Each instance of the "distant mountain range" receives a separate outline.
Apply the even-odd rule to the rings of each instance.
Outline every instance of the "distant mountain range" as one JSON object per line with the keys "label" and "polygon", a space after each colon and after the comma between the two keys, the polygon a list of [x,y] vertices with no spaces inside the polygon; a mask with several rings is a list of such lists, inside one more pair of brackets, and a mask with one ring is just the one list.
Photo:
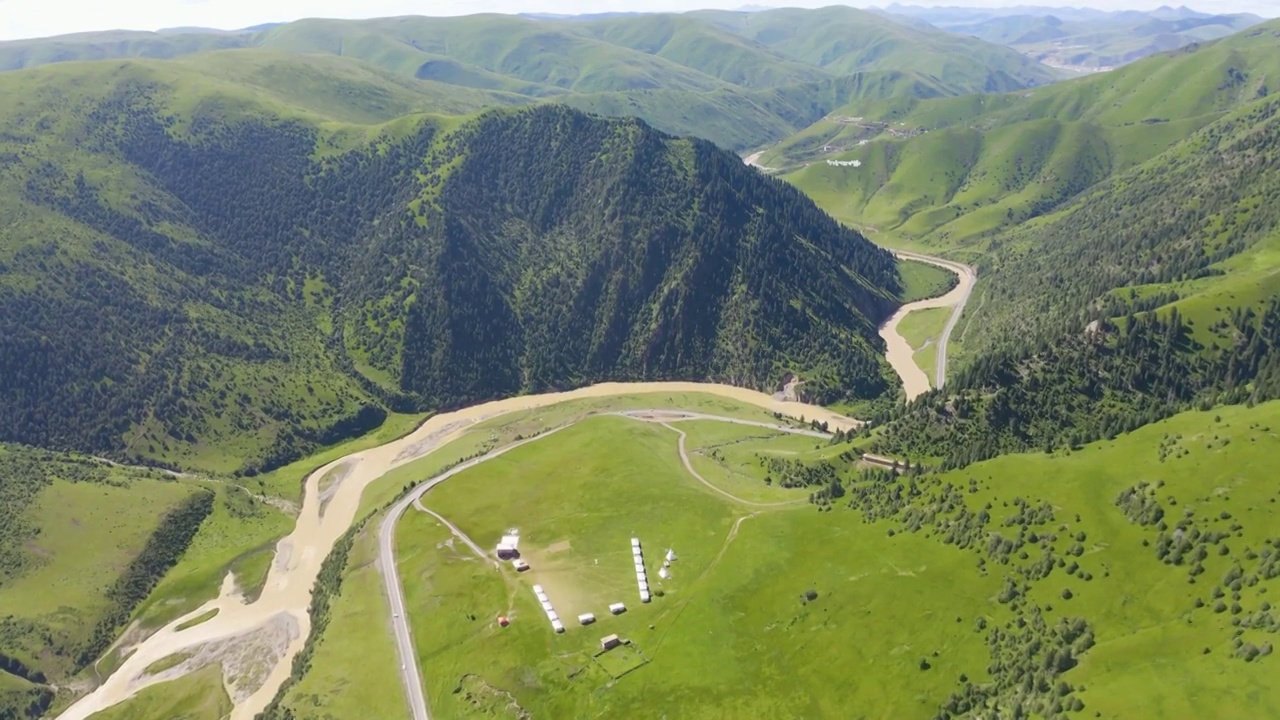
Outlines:
{"label": "distant mountain range", "polygon": [[955,33],[975,37],[1013,48],[1049,65],[1084,72],[1109,69],[1153,54],[1223,37],[1260,23],[1264,18],[1250,14],[1207,14],[1182,6],[1175,8],[1166,6],[1150,11],[1106,11],[1087,8],[1068,8],[1037,6],[1016,6],[1004,8],[927,7],[894,3],[881,11],[889,16],[910,20],[917,28],[920,22]]}
{"label": "distant mountain range", "polygon": [[576,17],[491,15],[438,18],[412,16],[354,21],[314,19],[228,31],[176,27],[159,32],[114,31],[0,43],[0,71],[71,61],[138,58],[167,59],[214,51],[235,51],[237,60],[209,59],[211,63],[249,64],[243,53],[276,58],[287,55],[341,56],[340,62],[396,87],[362,103],[340,105],[361,109],[356,121],[391,118],[413,110],[435,111],[451,87],[457,98],[486,94],[485,106],[558,102],[605,115],[641,117],[661,131],[703,137],[731,150],[746,151],[779,140],[817,120],[832,109],[856,99],[878,102],[1016,89],[1047,84],[1066,75],[1006,47],[928,27],[911,27],[885,16],[844,7],[816,10],[706,11],[684,14],[600,14]]}

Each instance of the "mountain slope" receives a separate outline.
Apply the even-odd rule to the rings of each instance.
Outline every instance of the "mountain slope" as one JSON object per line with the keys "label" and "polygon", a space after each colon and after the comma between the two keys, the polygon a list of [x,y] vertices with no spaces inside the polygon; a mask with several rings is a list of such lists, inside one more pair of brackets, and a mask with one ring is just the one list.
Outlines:
{"label": "mountain slope", "polygon": [[[972,244],[1015,224],[1052,211],[1098,182],[1144,162],[1228,112],[1267,95],[1280,79],[1280,25],[1271,22],[1224,40],[1141,61],[1109,73],[1015,93],[932,99],[888,109],[855,102],[783,142],[761,160],[770,167],[803,167],[788,177],[837,216],[861,227],[873,227],[898,239],[942,247]],[[858,168],[830,166],[826,159],[861,162]]]}
{"label": "mountain slope", "polygon": [[690,14],[748,38],[790,57],[840,75],[871,70],[911,70],[935,77],[944,83],[962,84],[976,91],[996,92],[1050,83],[1062,77],[1057,72],[1009,49],[975,39],[952,35],[929,28],[911,27],[874,13],[841,6],[833,6],[815,10],[783,9],[758,12],[700,11]]}
{"label": "mountain slope", "polygon": [[636,121],[604,121],[556,105],[468,120],[411,116],[382,126],[345,125],[233,83],[184,77],[180,64],[131,62],[59,67],[1,76],[5,96],[21,98],[2,118],[0,205],[8,219],[0,246],[0,300],[4,307],[0,412],[6,439],[225,471],[266,468],[382,422],[386,408],[432,408],[501,395],[607,379],[712,378],[770,389],[788,372],[802,373],[820,396],[877,395],[887,389],[874,327],[898,303],[899,281],[893,257],[828,219],[794,189],[759,175],[706,142],[671,139]]}

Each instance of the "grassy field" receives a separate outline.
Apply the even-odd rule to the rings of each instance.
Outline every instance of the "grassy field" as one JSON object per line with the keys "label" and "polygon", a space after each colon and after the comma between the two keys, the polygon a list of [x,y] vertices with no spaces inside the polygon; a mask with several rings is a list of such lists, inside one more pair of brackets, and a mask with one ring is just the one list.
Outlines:
{"label": "grassy field", "polygon": [[923,370],[933,385],[937,350],[936,344],[952,312],[952,308],[930,308],[909,313],[899,324],[898,331],[915,351],[913,358],[918,366]]}
{"label": "grassy field", "polygon": [[[956,552],[914,537],[890,541],[881,530],[860,524],[852,514],[818,514],[807,504],[769,511],[750,511],[702,488],[679,466],[673,434],[660,426],[607,417],[585,422],[460,475],[428,495],[425,502],[486,545],[510,524],[521,527],[523,553],[533,568],[520,575],[483,564],[453,546],[446,531],[429,517],[411,513],[400,525],[398,543],[417,645],[434,711],[443,717],[471,717],[509,696],[524,710],[556,716],[621,711],[637,717],[722,717],[723,713],[775,717],[832,716],[851,706],[874,706],[889,714],[917,712],[953,684],[959,668],[986,654],[971,628],[973,607],[997,587],[990,578],[972,577],[946,558]],[[694,423],[691,445],[702,447],[740,440],[765,452],[812,452],[814,440],[753,440],[754,428],[712,429],[712,423]],[[614,631],[629,639],[648,662],[612,686],[603,666],[591,659],[599,637]],[[652,586],[665,592],[648,605],[638,604],[627,544],[633,532],[644,541]],[[540,582],[569,629],[562,637],[553,634],[529,586]],[[941,626],[927,646],[875,627],[933,623]],[[851,655],[875,662],[880,675],[848,682],[847,663]],[[679,553],[670,581],[659,582],[654,561],[668,545]],[[580,629],[574,619],[579,612],[595,612],[599,622]],[[931,589],[941,582],[953,590],[940,604]],[[628,613],[608,616],[606,604],[625,601]],[[493,619],[501,613],[513,618],[510,628],[498,628]],[[917,660],[929,654],[934,671],[922,674]],[[904,692],[893,689],[909,679],[916,687]],[[822,550],[836,543],[848,552]],[[952,618],[966,612],[966,624]]]}
{"label": "grassy field", "polygon": [[219,665],[211,665],[184,677],[144,689],[136,696],[125,702],[91,716],[92,720],[136,720],[140,718],[165,718],[169,720],[222,720],[229,717],[232,709],[231,701],[222,686],[221,669]]}
{"label": "grassy field", "polygon": [[391,631],[388,605],[382,591],[382,580],[375,565],[377,522],[365,525],[351,553],[340,593],[333,601],[333,613],[311,663],[311,668],[285,697],[285,705],[292,710],[297,718],[357,718],[361,717],[394,718],[407,715],[403,689],[399,682],[398,661]]}
{"label": "grassy field", "polygon": [[212,515],[206,519],[184,556],[167,574],[135,614],[135,619],[144,630],[158,628],[216,596],[227,572],[235,572],[238,588],[251,595],[255,594],[265,580],[275,542],[293,528],[293,519],[276,508],[249,496],[242,490],[233,486],[220,486]]}
{"label": "grassy field", "polygon": [[[1057,613],[1083,616],[1095,629],[1097,644],[1068,677],[1085,688],[1080,694],[1086,707],[1104,717],[1214,717],[1269,716],[1280,712],[1280,693],[1269,679],[1274,672],[1270,658],[1249,663],[1233,657],[1233,621],[1260,611],[1276,587],[1262,576],[1247,582],[1240,595],[1241,612],[1214,613],[1212,591],[1233,566],[1243,567],[1247,577],[1257,576],[1257,556],[1278,534],[1280,492],[1272,481],[1280,448],[1280,402],[1251,408],[1239,406],[1185,414],[1070,454],[1009,456],[971,467],[944,478],[961,484],[976,478],[982,489],[966,498],[971,508],[988,502],[999,508],[1017,496],[1050,503],[1064,536],[1085,533],[1085,550],[1078,562],[1092,577],[1088,580],[1057,573],[1033,586],[1030,597],[1039,605],[1057,607]],[[1131,523],[1115,502],[1120,492],[1144,482],[1153,485],[1169,526],[1186,519],[1187,530],[1227,532],[1228,538],[1210,546],[1200,575],[1190,575],[1193,555],[1182,565],[1164,564],[1156,556],[1158,529]],[[1262,645],[1275,642],[1273,630],[1241,630],[1243,641]],[[1232,589],[1226,588],[1226,605],[1232,605]],[[1072,591],[1071,600],[1061,599],[1064,588]],[[1197,597],[1208,604],[1196,609]]]}
{"label": "grassy field", "polygon": [[938,266],[914,260],[899,260],[899,268],[903,282],[904,290],[901,298],[903,303],[941,296],[956,286],[958,279],[955,273]]}
{"label": "grassy field", "polygon": [[[425,504],[455,521],[483,547],[509,526],[520,526],[529,573],[497,570],[471,556],[434,519],[411,511],[399,528],[400,561],[432,711],[443,717],[480,717],[507,706],[552,716],[626,712],[635,717],[682,716],[847,717],[849,707],[875,707],[875,717],[929,717],[966,683],[996,689],[1009,677],[985,640],[991,628],[1082,618],[1096,642],[1061,677],[1091,717],[1163,716],[1229,717],[1280,712],[1280,696],[1268,682],[1270,660],[1236,658],[1237,621],[1241,649],[1269,647],[1266,567],[1276,525],[1276,490],[1267,483],[1279,445],[1280,403],[1188,414],[1072,453],[1008,456],[920,482],[920,497],[881,519],[841,507],[822,514],[808,504],[768,509],[744,507],[702,488],[680,468],[669,429],[613,418],[595,418],[462,474],[426,496]],[[762,478],[752,453],[788,453],[809,464],[839,452],[802,438],[761,439],[757,431],[709,422],[680,423],[700,474],[737,492]],[[1202,560],[1177,566],[1156,557],[1159,529],[1129,521],[1116,496],[1141,482],[1149,482],[1169,524],[1185,517],[1187,530],[1227,532]],[[644,540],[652,586],[665,592],[648,605],[638,605],[625,540],[634,533]],[[613,631],[632,641],[634,656],[594,660],[598,638]],[[530,591],[541,583],[569,630],[555,636]],[[680,554],[671,579],[659,585],[652,558],[670,544]],[[968,521],[962,508],[991,515],[973,545],[955,539]],[[1028,571],[1046,552],[1065,560],[1042,578]],[[1024,548],[1002,557],[988,539],[1018,537]],[[1237,564],[1244,569],[1237,612],[1228,571]],[[1000,597],[1006,575],[1022,585],[1012,603]],[[584,629],[573,620],[579,612],[595,612],[598,622]],[[1213,610],[1215,585],[1225,590],[1225,612]],[[627,602],[628,613],[610,617],[603,605]],[[870,487],[845,474],[847,491],[856,494]],[[738,453],[715,463],[704,455],[713,449]],[[806,492],[760,487],[777,499]],[[1021,503],[1051,514],[1032,521]],[[512,617],[511,627],[497,627],[496,615]],[[969,491],[948,497],[947,483]]]}
{"label": "grassy field", "polygon": [[0,585],[0,619],[4,619],[7,630],[0,635],[0,650],[53,678],[63,678],[72,668],[76,652],[85,644],[101,615],[111,606],[106,593],[146,544],[164,515],[196,491],[190,484],[147,478],[141,473],[113,468],[103,482],[71,482],[57,478],[41,490],[23,516],[39,531],[21,550],[33,560],[25,571]]}

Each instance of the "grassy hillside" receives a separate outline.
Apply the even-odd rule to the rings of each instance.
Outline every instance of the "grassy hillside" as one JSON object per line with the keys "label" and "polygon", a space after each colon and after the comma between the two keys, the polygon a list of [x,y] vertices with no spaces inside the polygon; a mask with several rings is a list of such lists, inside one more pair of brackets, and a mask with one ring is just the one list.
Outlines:
{"label": "grassy hillside", "polygon": [[[886,388],[874,326],[895,304],[902,288],[893,258],[826,218],[792,188],[757,174],[706,142],[676,141],[634,121],[610,122],[553,107],[460,120],[412,116],[378,126],[335,122],[370,109],[354,99],[332,104],[299,89],[306,70],[272,62],[262,67],[229,53],[203,69],[194,61],[60,65],[0,76],[17,101],[5,110],[0,201],[11,219],[0,254],[5,343],[0,395],[6,438],[223,472],[259,473],[381,424],[389,409],[417,411],[486,397],[605,379],[713,377],[770,389],[788,371],[804,372],[818,394],[877,395]],[[340,76],[322,87],[345,98]]]}
{"label": "grassy hillside", "polygon": [[998,91],[1049,83],[1062,77],[1059,73],[1006,48],[969,38],[940,33],[936,30],[907,26],[877,14],[842,6],[833,6],[815,10],[783,9],[760,12],[698,11],[689,15],[710,22],[788,56],[840,75],[869,70],[911,70],[935,77],[946,83],[964,84],[977,90]]}
{"label": "grassy hillside", "polygon": [[208,511],[210,492],[195,483],[177,481],[166,473],[109,466],[98,461],[12,445],[0,447],[0,611],[0,667],[8,679],[0,692],[0,711],[11,717],[37,717],[53,698],[45,683],[61,685],[104,651],[152,587],[186,549]]}
{"label": "grassy hillside", "polygon": [[[855,101],[780,144],[760,160],[767,166],[794,169],[787,177],[843,220],[884,233],[887,241],[949,247],[971,243],[1000,230],[1054,210],[1102,180],[1141,164],[1227,113],[1266,96],[1280,79],[1276,50],[1280,45],[1280,27],[1272,22],[1219,42],[1138,62],[1113,72],[1018,93],[927,99],[894,109]],[[825,160],[859,161],[860,167],[829,165]]]}
{"label": "grassy hillside", "polygon": [[[488,105],[561,100],[583,109],[624,116],[638,115],[661,130],[705,138],[738,152],[761,147],[793,133],[855,98],[901,105],[915,99],[1035,85],[1054,79],[1053,72],[1003,49],[934,30],[888,31],[897,25],[851,9],[839,19],[851,28],[871,23],[885,26],[875,33],[848,35],[837,47],[825,49],[821,62],[768,46],[729,27],[692,15],[648,14],[578,20],[492,15],[441,18],[403,17],[355,21],[312,19],[239,32],[98,33],[0,44],[0,71],[58,62],[113,58],[170,58],[225,49],[254,70],[231,75],[239,83],[265,77],[273,90],[288,88],[290,102],[323,108],[336,101],[350,113],[339,118],[368,123],[416,110],[452,111],[451,106],[485,101]],[[306,65],[330,61],[306,74],[296,66],[278,72],[269,65],[282,55],[307,57]],[[872,77],[902,73],[913,78],[912,84],[851,81],[866,72]],[[803,32],[818,32],[825,24],[806,15]],[[325,87],[327,77],[338,74],[346,81],[341,88]],[[282,85],[275,82],[282,73],[295,75]],[[378,87],[364,88],[356,74]],[[360,63],[332,62],[337,55]],[[829,41],[814,35],[815,44]]]}
{"label": "grassy hillside", "polygon": [[[715,423],[679,423],[700,474],[721,488],[784,504],[765,508],[739,504],[702,486],[680,466],[670,429],[616,418],[596,418],[461,474],[423,498],[483,546],[509,525],[519,525],[529,574],[478,564],[429,516],[409,511],[396,543],[432,712],[452,716],[499,711],[566,714],[642,708],[640,716],[719,717],[726,706],[774,717],[836,717],[852,704],[881,707],[895,716],[927,718],[1026,713],[1046,717],[1126,717],[1164,713],[1212,718],[1280,709],[1280,700],[1268,680],[1277,623],[1267,593],[1280,575],[1274,488],[1268,484],[1280,403],[1188,413],[1117,438],[1053,455],[1012,455],[944,475],[893,476],[859,471],[847,447]],[[330,676],[338,653],[372,651],[385,605],[350,581],[370,571],[368,542],[358,549],[313,668]],[[349,693],[316,693],[309,673],[286,705],[294,718],[346,717]],[[640,605],[626,549],[630,536],[642,537],[656,598]],[[386,683],[357,710],[390,715],[404,711],[395,683]],[[569,629],[556,636],[533,598],[532,583],[542,584]],[[600,636],[617,632],[633,644],[594,659]],[[659,580],[655,571],[667,546],[678,551],[671,579]],[[582,629],[573,618],[594,610],[598,623]],[[622,600],[629,611],[612,617],[603,605]],[[790,491],[777,486],[781,478],[802,485]],[[498,614],[513,619],[506,629],[495,625]]]}

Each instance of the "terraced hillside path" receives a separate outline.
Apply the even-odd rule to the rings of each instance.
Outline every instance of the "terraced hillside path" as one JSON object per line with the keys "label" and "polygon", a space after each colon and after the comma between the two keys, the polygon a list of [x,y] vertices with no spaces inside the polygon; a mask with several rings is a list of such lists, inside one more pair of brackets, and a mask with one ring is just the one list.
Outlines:
{"label": "terraced hillside path", "polygon": [[[259,598],[251,604],[234,592],[234,582],[225,582],[219,597],[178,618],[134,646],[132,652],[103,683],[57,716],[62,720],[84,720],[95,713],[125,701],[163,679],[145,672],[154,663],[177,653],[215,646],[230,638],[250,638],[267,634],[282,624],[289,626],[289,640],[275,656],[259,658],[264,668],[271,668],[249,688],[239,688],[230,720],[250,720],[268,705],[290,674],[294,657],[300,652],[312,630],[308,610],[313,588],[322,564],[340,537],[354,524],[365,488],[392,470],[446,446],[476,424],[506,414],[539,408],[567,401],[644,393],[705,393],[728,398],[773,412],[827,422],[832,429],[854,430],[860,423],[824,408],[801,403],[780,401],[763,393],[722,384],[683,382],[655,382],[651,383],[603,383],[565,392],[513,397],[433,416],[408,435],[375,448],[349,454],[317,469],[305,481],[304,499],[293,531],[277,544],[276,554]],[[321,512],[321,479],[344,463],[350,467]],[[415,661],[411,671],[406,660],[406,687],[421,698],[422,688]],[[219,611],[211,620],[179,630],[183,623],[215,609]],[[413,708],[416,720],[428,718],[425,698]],[[407,642],[401,643],[402,653],[411,649]],[[401,513],[412,500],[397,506]]]}
{"label": "terraced hillside path", "polygon": [[970,266],[936,257],[905,251],[893,251],[896,257],[924,262],[955,272],[960,280],[954,289],[941,296],[909,303],[903,306],[880,327],[879,336],[886,341],[886,358],[901,379],[907,399],[911,400],[929,391],[931,387],[928,376],[914,361],[915,349],[898,333],[898,326],[904,317],[913,311],[949,307],[954,309],[937,341],[938,348],[933,387],[942,388],[945,384],[947,369],[947,355],[949,339],[968,302],[977,278],[975,269]]}

